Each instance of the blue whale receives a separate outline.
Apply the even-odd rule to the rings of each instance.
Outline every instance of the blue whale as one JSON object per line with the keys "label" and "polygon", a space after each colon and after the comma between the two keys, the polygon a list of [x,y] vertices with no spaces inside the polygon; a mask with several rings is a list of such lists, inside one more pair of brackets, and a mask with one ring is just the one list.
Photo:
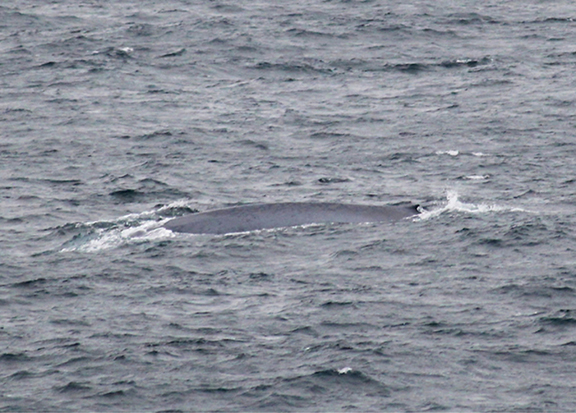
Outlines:
{"label": "blue whale", "polygon": [[386,222],[396,221],[418,214],[418,207],[414,205],[386,205],[380,206],[336,203],[291,202],[287,203],[251,204],[215,210],[183,216],[171,220],[164,224],[164,228],[177,232],[200,234],[220,234],[244,232],[256,230],[289,227],[309,224],[332,223],[353,223]]}

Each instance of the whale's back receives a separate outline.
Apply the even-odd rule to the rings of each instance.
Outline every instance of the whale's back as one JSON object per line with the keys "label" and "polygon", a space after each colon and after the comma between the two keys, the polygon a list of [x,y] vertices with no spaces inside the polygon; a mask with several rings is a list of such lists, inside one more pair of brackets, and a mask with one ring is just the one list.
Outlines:
{"label": "whale's back", "polygon": [[164,227],[173,231],[200,234],[220,234],[251,231],[253,230],[277,228],[318,223],[353,223],[395,221],[417,214],[417,207],[412,205],[389,205],[381,206],[327,203],[275,203],[273,204],[252,204],[204,212],[176,218],[166,223]]}

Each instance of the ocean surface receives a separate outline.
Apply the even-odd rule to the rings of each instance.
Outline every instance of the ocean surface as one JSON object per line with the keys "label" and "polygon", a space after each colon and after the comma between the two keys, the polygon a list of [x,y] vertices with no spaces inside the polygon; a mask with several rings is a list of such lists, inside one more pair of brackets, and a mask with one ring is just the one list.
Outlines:
{"label": "ocean surface", "polygon": [[[576,4],[567,0],[409,1],[229,1],[225,0],[81,1],[3,0],[0,5],[0,412],[48,412],[335,411],[574,412],[576,403]],[[256,202],[300,202],[336,202],[375,205],[409,202],[422,205],[422,215],[392,223],[322,224],[215,236],[174,233],[161,227],[168,219],[190,213]]]}

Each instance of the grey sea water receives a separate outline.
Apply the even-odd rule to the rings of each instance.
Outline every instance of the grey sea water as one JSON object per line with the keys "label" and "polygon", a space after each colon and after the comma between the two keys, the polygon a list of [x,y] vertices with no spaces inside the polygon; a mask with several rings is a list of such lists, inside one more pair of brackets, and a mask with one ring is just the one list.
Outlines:
{"label": "grey sea water", "polygon": [[[0,3],[0,411],[572,411],[576,410],[576,161],[576,6],[570,1],[266,1],[55,1],[7,0]],[[422,216],[393,223],[315,225],[217,236],[176,234],[161,227],[170,217],[252,202],[300,202],[384,204],[407,201],[423,205]]]}

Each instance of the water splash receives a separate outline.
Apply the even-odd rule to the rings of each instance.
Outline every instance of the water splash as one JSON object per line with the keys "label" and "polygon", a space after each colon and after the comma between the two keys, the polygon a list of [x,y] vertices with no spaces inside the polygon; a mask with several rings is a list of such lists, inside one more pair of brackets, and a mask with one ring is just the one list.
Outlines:
{"label": "water splash", "polygon": [[490,177],[491,176],[487,174],[485,175],[467,175],[463,177],[463,179],[468,180],[475,181],[488,180]]}
{"label": "water splash", "polygon": [[149,221],[135,227],[121,228],[117,227],[101,229],[97,229],[86,237],[76,237],[72,240],[66,243],[59,252],[96,252],[119,247],[128,244],[135,244],[171,238],[175,236],[172,232],[160,226],[166,221]]}
{"label": "water splash", "polygon": [[447,150],[441,151],[443,150],[439,150],[435,152],[437,156],[438,155],[445,155],[443,154],[449,155],[454,157],[459,155],[460,152],[457,150]]}
{"label": "water splash", "polygon": [[129,244],[136,244],[173,238],[177,235],[161,226],[169,219],[162,219],[162,214],[175,209],[187,207],[186,201],[178,201],[159,208],[135,214],[129,214],[110,221],[95,221],[83,223],[79,223],[74,226],[77,233],[61,247],[60,252],[96,252],[120,247]]}
{"label": "water splash", "polygon": [[522,208],[514,207],[502,206],[494,204],[480,203],[468,203],[460,201],[458,193],[453,190],[448,190],[446,193],[447,203],[439,208],[435,208],[430,210],[422,209],[421,214],[416,217],[415,220],[425,220],[434,218],[448,212],[460,212],[468,214],[483,214],[495,212],[528,212]]}

